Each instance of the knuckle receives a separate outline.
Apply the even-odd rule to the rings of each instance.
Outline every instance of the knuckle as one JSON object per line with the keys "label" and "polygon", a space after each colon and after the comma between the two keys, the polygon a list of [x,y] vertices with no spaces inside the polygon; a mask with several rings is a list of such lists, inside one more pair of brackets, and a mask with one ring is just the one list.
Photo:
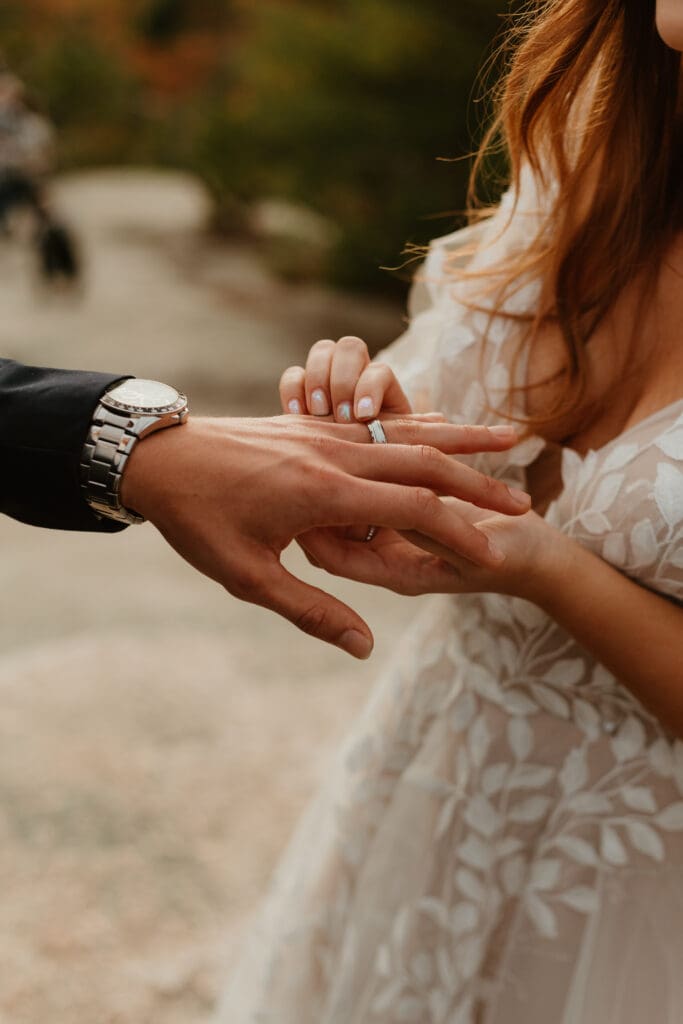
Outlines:
{"label": "knuckle", "polygon": [[328,617],[328,612],[324,605],[320,604],[316,604],[309,607],[295,618],[295,624],[300,630],[309,635],[314,636],[320,636],[324,630]]}
{"label": "knuckle", "polygon": [[393,593],[404,597],[419,596],[425,592],[420,588],[419,583],[407,574],[401,572],[390,577],[383,585]]}
{"label": "knuckle", "polygon": [[426,444],[420,444],[417,448],[420,460],[427,468],[434,469],[439,469],[443,466],[444,455],[435,448]]}
{"label": "knuckle", "polygon": [[342,336],[337,343],[338,347],[344,350],[355,352],[367,352],[367,345],[362,339],[356,336]]}
{"label": "knuckle", "polygon": [[489,486],[488,495],[490,499],[498,504],[509,507],[510,501],[510,493],[508,487],[501,481],[489,478]]}
{"label": "knuckle", "polygon": [[374,362],[370,368],[371,372],[380,379],[385,380],[391,380],[394,378],[394,374],[390,367],[387,364],[379,362]]}
{"label": "knuckle", "polygon": [[280,380],[280,391],[289,391],[298,387],[300,383],[303,383],[305,376],[305,372],[292,367],[284,373]]}
{"label": "knuckle", "polygon": [[332,466],[323,466],[317,465],[313,470],[309,478],[313,485],[316,494],[319,498],[323,495],[332,495],[338,492],[343,486],[343,482],[341,474]]}
{"label": "knuckle", "polygon": [[[339,442],[332,436],[321,433],[315,433],[306,439],[307,446],[309,453],[322,458],[326,461],[332,461],[338,457],[338,448]],[[315,460],[311,466],[318,472],[321,472],[319,461]]]}
{"label": "knuckle", "polygon": [[335,342],[330,339],[322,339],[316,342],[315,342],[311,349],[311,353],[325,353],[336,348]]}
{"label": "knuckle", "polygon": [[510,489],[507,484],[500,480],[492,479],[491,484],[493,492],[498,500],[508,505],[510,500]]}
{"label": "knuckle", "polygon": [[323,457],[305,459],[298,474],[301,492],[307,502],[318,502],[324,496],[329,496],[341,492],[345,485],[343,474],[334,463],[334,457],[329,450],[322,449],[318,454]]}
{"label": "knuckle", "polygon": [[303,367],[291,366],[286,369],[282,374],[280,378],[280,385],[282,386],[296,384],[305,378],[305,371]]}
{"label": "knuckle", "polygon": [[255,600],[258,595],[260,582],[260,579],[254,568],[244,565],[229,568],[224,585],[225,589],[233,596],[242,600]]}
{"label": "knuckle", "polygon": [[480,474],[479,485],[482,494],[488,498],[492,496],[495,491],[499,488],[499,484],[486,474]]}
{"label": "knuckle", "polygon": [[419,487],[415,489],[414,496],[415,506],[419,514],[432,518],[439,514],[441,510],[441,504],[435,493],[427,488]]}

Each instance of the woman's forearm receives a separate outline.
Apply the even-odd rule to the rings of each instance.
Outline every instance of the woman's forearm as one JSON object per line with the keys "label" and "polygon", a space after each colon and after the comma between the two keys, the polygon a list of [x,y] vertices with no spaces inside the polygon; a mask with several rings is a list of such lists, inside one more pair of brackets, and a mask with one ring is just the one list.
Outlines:
{"label": "woman's forearm", "polygon": [[683,608],[637,584],[578,543],[567,539],[567,548],[562,559],[555,558],[536,598],[537,603],[620,681],[674,733],[683,739]]}

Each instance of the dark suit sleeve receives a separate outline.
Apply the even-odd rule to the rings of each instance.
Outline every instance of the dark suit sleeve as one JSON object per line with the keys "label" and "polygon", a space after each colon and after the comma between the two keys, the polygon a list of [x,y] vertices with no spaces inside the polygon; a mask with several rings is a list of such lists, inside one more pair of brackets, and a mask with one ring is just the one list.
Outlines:
{"label": "dark suit sleeve", "polygon": [[125,527],[108,520],[99,520],[85,502],[79,484],[79,461],[93,413],[103,392],[126,375],[61,370],[26,366],[13,361],[0,359],[0,512],[30,525],[69,530],[115,532]]}

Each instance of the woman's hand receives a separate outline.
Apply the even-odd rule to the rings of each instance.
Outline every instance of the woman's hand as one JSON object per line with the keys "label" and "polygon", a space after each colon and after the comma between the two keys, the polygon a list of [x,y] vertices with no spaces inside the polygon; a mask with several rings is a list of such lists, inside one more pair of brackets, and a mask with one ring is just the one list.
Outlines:
{"label": "woman's hand", "polygon": [[[371,363],[367,345],[359,337],[345,336],[336,343],[330,340],[319,341],[311,348],[305,367],[291,367],[281,376],[280,393],[283,410],[294,415],[306,415],[335,420],[339,423],[366,422],[381,416],[385,420],[409,417],[417,421],[445,422],[445,418],[436,412],[414,417],[409,401],[391,368],[381,363]],[[469,449],[461,448],[460,454],[493,450],[488,442],[492,436],[500,440],[501,450],[510,449],[518,439],[515,428],[507,424],[488,428],[465,428],[479,434],[477,441]],[[328,539],[334,548],[340,539],[358,542],[367,538],[369,525],[328,532]],[[395,534],[389,536],[382,534],[381,543],[376,538],[372,543],[375,552],[388,552],[389,545],[394,549],[400,538]],[[503,511],[512,515],[519,515],[529,510],[531,502],[525,492],[515,491],[514,495],[519,503],[516,509]],[[478,529],[467,510],[471,507],[462,501],[462,521]],[[406,556],[402,563],[406,573],[412,554],[406,541],[401,541]],[[474,446],[482,443],[481,433],[483,429],[490,435],[484,448]],[[500,487],[500,483],[490,481],[492,495]],[[459,491],[462,498],[471,497],[464,491]],[[410,586],[404,579],[401,586]],[[386,580],[386,568],[381,575]]]}
{"label": "woman's hand", "polygon": [[321,340],[311,348],[305,367],[291,367],[281,376],[280,393],[283,412],[297,415],[332,416],[337,423],[372,420],[380,415],[406,415],[412,412],[410,404],[393,372],[387,365],[371,362],[367,345],[359,337],[345,336],[335,343],[331,340]]}
{"label": "woman's hand", "polygon": [[382,531],[370,545],[360,545],[351,541],[340,542],[329,530],[315,530],[298,539],[310,560],[320,568],[367,584],[383,586],[397,593],[414,596],[429,593],[455,593],[491,592],[517,596],[542,605],[554,587],[560,586],[571,568],[575,542],[549,524],[532,510],[518,517],[489,513],[461,500],[444,498],[443,503],[486,536],[505,557],[498,565],[481,566],[414,532]]}

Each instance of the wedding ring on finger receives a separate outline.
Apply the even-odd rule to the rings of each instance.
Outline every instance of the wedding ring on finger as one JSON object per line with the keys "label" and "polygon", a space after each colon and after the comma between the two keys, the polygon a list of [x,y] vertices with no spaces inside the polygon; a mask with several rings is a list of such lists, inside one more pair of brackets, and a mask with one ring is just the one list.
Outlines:
{"label": "wedding ring on finger", "polygon": [[[386,444],[388,443],[384,429],[380,421],[376,419],[366,424],[371,436],[372,443],[377,444]],[[370,543],[376,536],[379,528],[376,526],[370,526],[367,534],[365,538],[365,543]]]}
{"label": "wedding ring on finger", "polygon": [[388,442],[382,423],[377,419],[376,419],[366,424],[369,431],[373,443],[378,444],[387,444]]}

